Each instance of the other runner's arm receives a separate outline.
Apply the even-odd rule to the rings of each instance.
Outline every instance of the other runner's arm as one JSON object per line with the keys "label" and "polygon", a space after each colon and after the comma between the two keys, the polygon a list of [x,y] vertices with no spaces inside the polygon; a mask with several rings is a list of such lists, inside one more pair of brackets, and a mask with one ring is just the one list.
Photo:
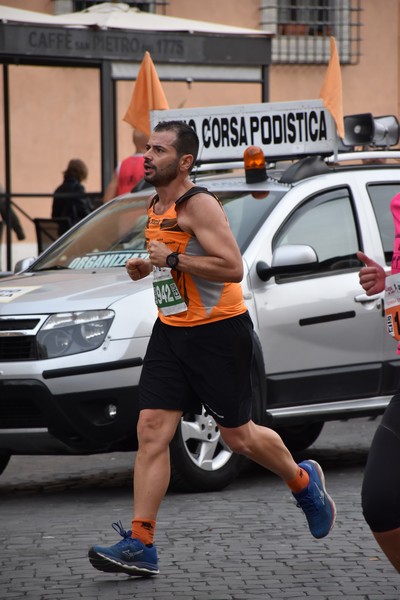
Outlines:
{"label": "other runner's arm", "polygon": [[385,289],[386,276],[390,274],[385,271],[383,267],[374,261],[362,252],[358,251],[357,254],[358,259],[366,265],[360,269],[359,276],[360,283],[368,296],[372,296],[381,292]]}

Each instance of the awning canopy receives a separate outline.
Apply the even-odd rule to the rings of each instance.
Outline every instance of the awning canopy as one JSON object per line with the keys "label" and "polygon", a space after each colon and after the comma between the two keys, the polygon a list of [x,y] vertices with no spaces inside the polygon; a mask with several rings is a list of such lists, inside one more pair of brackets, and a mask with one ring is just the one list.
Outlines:
{"label": "awning canopy", "polygon": [[16,22],[83,27],[93,27],[126,30],[168,31],[198,33],[219,33],[237,35],[256,35],[269,36],[267,32],[256,29],[244,28],[203,21],[165,16],[141,11],[124,3],[117,3],[105,2],[91,7],[81,12],[58,15],[51,15],[32,11],[13,8],[6,6],[0,6],[0,21],[7,22]]}
{"label": "awning canopy", "polygon": [[[270,35],[264,31],[146,13],[122,3],[101,3],[81,12],[54,16],[46,14],[0,6],[0,61],[22,61],[38,64],[88,64],[109,61],[118,65],[140,63],[146,50],[150,52],[154,62],[158,65],[168,64],[170,68],[165,71],[165,79],[182,80],[180,66],[191,65],[194,70],[192,78],[196,79],[195,68],[207,66],[208,73],[201,72],[201,80],[217,81],[229,80],[265,82],[265,70],[270,64]],[[136,77],[133,69],[130,74],[119,67],[111,71],[115,78]],[[216,75],[212,69],[223,66]],[[243,75],[245,69],[251,72]]]}

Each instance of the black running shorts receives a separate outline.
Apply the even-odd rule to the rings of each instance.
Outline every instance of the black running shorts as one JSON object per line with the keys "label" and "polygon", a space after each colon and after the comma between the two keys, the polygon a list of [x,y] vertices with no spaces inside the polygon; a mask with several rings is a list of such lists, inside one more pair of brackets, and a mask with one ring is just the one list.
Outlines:
{"label": "black running shorts", "polygon": [[139,409],[164,409],[201,414],[202,406],[211,414],[219,425],[231,428],[243,425],[251,419],[252,396],[251,379],[251,366],[253,351],[253,325],[248,312],[238,316],[203,325],[188,327],[169,326],[156,319],[144,361],[139,390]]}

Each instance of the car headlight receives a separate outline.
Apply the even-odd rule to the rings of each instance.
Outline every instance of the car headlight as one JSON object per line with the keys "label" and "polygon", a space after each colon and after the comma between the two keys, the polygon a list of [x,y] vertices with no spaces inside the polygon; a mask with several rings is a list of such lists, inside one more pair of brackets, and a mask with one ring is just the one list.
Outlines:
{"label": "car headlight", "polygon": [[37,339],[40,358],[50,358],[86,352],[98,348],[103,342],[111,325],[114,316],[114,312],[109,310],[93,310],[87,311],[54,314],[47,319],[37,335]]}

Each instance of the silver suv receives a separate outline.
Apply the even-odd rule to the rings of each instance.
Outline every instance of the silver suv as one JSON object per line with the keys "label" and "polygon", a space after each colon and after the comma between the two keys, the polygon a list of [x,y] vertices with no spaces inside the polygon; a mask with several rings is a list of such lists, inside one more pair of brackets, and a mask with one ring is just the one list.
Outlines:
{"label": "silver suv", "polygon": [[[277,429],[291,450],[305,449],[317,439],[325,421],[382,414],[399,380],[400,360],[396,357],[395,343],[385,331],[382,295],[367,297],[358,283],[358,248],[383,265],[390,265],[394,232],[388,203],[400,190],[400,153],[390,151],[345,154],[325,159],[320,156],[307,157],[275,170],[269,170],[265,180],[248,184],[244,173],[229,173],[197,178],[196,185],[203,185],[220,197],[242,252],[244,266],[243,291],[255,328],[256,350],[253,365],[255,421]],[[70,230],[22,272],[0,281],[0,469],[4,470],[11,454],[83,454],[136,449],[137,391],[143,358],[156,315],[151,276],[135,283],[128,278],[124,266],[128,257],[146,255],[144,234],[148,189],[112,200]],[[222,489],[234,479],[245,462],[222,443],[215,421],[204,411],[202,415],[185,414],[171,445],[172,487],[189,492]]]}

